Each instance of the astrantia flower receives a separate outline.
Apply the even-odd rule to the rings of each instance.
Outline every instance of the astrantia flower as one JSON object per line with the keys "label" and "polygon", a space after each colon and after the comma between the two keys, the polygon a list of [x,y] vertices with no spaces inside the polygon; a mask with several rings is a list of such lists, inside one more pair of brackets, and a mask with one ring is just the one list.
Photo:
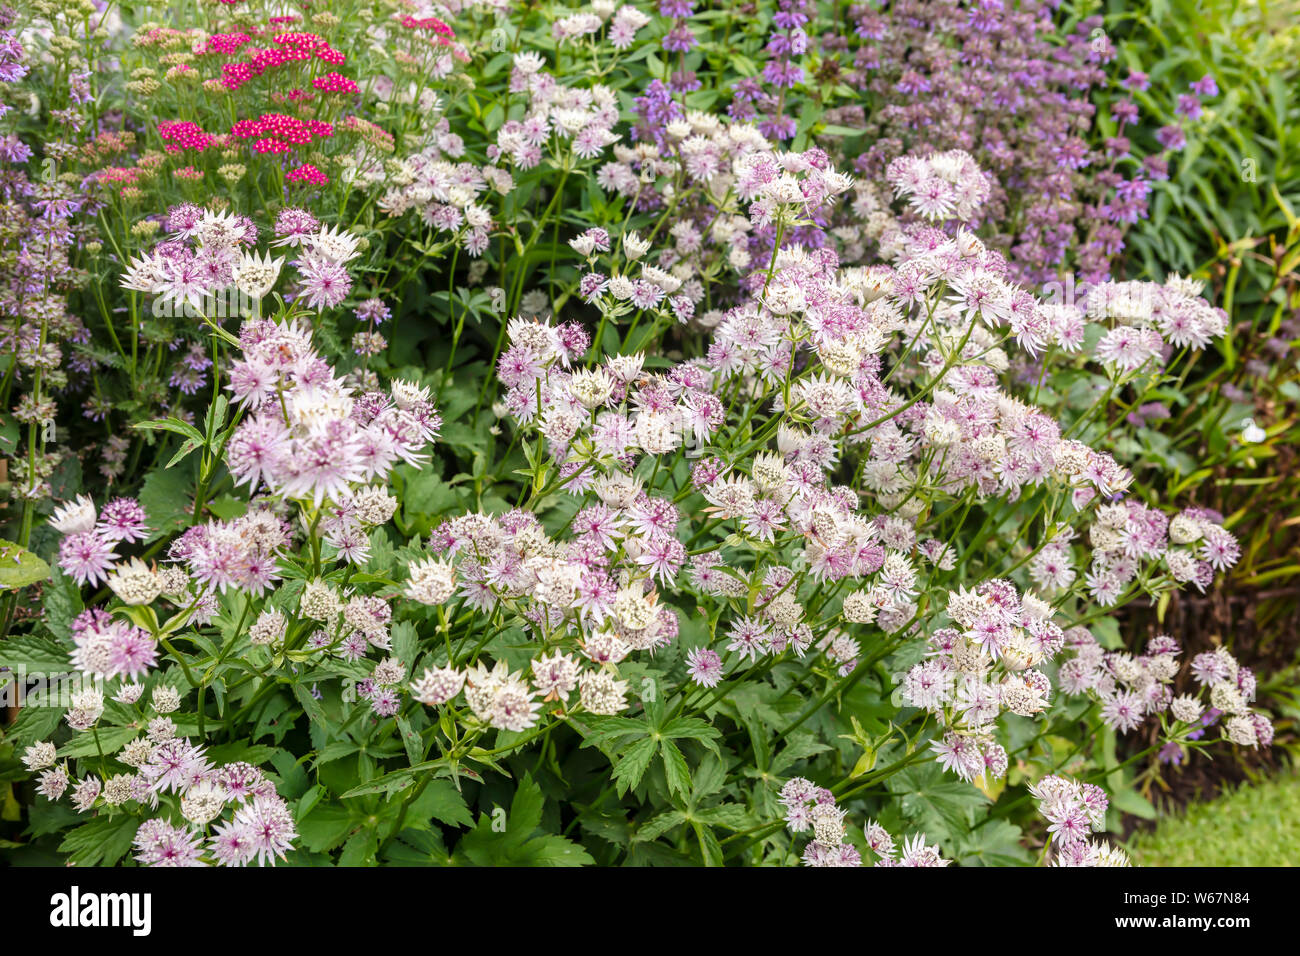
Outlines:
{"label": "astrantia flower", "polygon": [[260,300],[270,293],[278,279],[284,258],[272,258],[269,253],[260,256],[255,253],[244,253],[233,269],[232,277],[234,285],[243,294],[256,301]]}
{"label": "astrantia flower", "polygon": [[107,582],[108,572],[118,555],[112,548],[112,543],[95,531],[67,535],[59,545],[59,566],[79,584],[101,584]]}
{"label": "astrantia flower", "polygon": [[249,861],[255,858],[261,866],[274,865],[277,858],[283,860],[287,852],[292,849],[297,833],[292,814],[282,799],[274,795],[256,795],[241,805],[236,812],[233,821],[234,826],[243,828],[244,834],[250,842],[251,850],[248,854]]}
{"label": "astrantia flower", "polygon": [[202,847],[201,836],[198,831],[169,824],[160,819],[150,819],[140,826],[134,839],[134,845],[138,851],[134,859],[147,866],[166,867],[190,867],[207,865],[201,861]]}
{"label": "astrantia flower", "polygon": [[429,706],[437,706],[445,703],[459,694],[465,683],[465,673],[451,668],[427,668],[420,679],[410,683],[409,691],[413,699]]}
{"label": "astrantia flower", "polygon": [[135,498],[116,498],[106,503],[101,510],[97,526],[100,534],[109,542],[126,541],[144,541],[148,535],[147,517],[143,508]]}
{"label": "astrantia flower", "polygon": [[352,281],[347,269],[342,263],[316,255],[306,255],[299,265],[299,275],[304,304],[309,308],[319,310],[325,308],[331,308],[342,302],[351,289]]}
{"label": "astrantia flower", "polygon": [[141,772],[149,782],[152,790],[159,793],[178,792],[182,793],[209,773],[212,767],[204,755],[204,748],[184,738],[172,738],[161,743],[153,750],[149,762],[140,768]]}
{"label": "astrantia flower", "polygon": [[711,688],[716,687],[721,679],[723,670],[722,660],[716,652],[710,649],[696,647],[687,652],[687,671],[691,679],[696,683],[702,686]]}
{"label": "astrantia flower", "polygon": [[49,519],[49,524],[63,535],[72,535],[87,532],[94,528],[97,518],[96,508],[90,498],[80,494],[74,501],[60,506]]}

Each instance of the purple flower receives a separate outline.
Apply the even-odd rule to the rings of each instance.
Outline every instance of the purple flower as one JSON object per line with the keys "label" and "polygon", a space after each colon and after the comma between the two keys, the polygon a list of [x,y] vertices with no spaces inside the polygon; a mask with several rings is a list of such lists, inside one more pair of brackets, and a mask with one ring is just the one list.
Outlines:
{"label": "purple flower", "polygon": [[1160,128],[1156,134],[1157,141],[1166,149],[1174,151],[1181,150],[1186,146],[1186,134],[1180,125],[1167,125]]}
{"label": "purple flower", "polygon": [[1125,79],[1123,84],[1127,89],[1135,91],[1144,91],[1148,89],[1150,84],[1148,75],[1143,72],[1135,70],[1130,70],[1128,77]]}

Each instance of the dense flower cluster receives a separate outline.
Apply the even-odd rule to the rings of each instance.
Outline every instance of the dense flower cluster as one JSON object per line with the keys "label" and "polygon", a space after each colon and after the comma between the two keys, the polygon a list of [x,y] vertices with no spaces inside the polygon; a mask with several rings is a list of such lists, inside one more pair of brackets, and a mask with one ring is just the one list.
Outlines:
{"label": "dense flower cluster", "polygon": [[[832,792],[801,777],[793,777],[781,787],[780,800],[785,808],[786,826],[794,833],[812,831],[813,837],[805,848],[803,859],[804,865],[818,867],[862,866],[861,853],[855,845],[846,841],[846,811],[838,807]],[[870,821],[864,829],[865,845],[876,857],[875,867],[944,867],[952,862],[943,858],[938,847],[929,844],[922,833],[908,838],[899,848],[888,832],[875,821]]]}
{"label": "dense flower cluster", "polygon": [[338,378],[312,347],[309,332],[298,324],[278,325],[270,319],[248,321],[239,332],[243,355],[230,367],[230,388],[237,403],[249,412],[232,436],[227,449],[227,464],[237,484],[248,484],[253,491],[264,485],[275,494],[311,500],[317,508],[327,501],[341,504],[355,486],[386,478],[397,461],[420,465],[423,448],[436,436],[441,420],[429,400],[428,390],[396,379],[389,393],[370,391],[353,396],[354,388]]}
{"label": "dense flower cluster", "polygon": [[1222,737],[1241,748],[1267,747],[1273,742],[1274,728],[1267,716],[1250,708],[1257,691],[1256,678],[1249,668],[1240,667],[1231,654],[1221,647],[1192,657],[1189,670],[1199,693],[1174,695],[1174,681],[1183,670],[1178,641],[1164,634],[1150,640],[1141,655],[1103,649],[1085,629],[1075,628],[1065,632],[1066,646],[1074,655],[1061,666],[1060,679],[1063,689],[1069,694],[1087,694],[1100,701],[1102,722],[1122,734],[1138,729],[1150,716],[1159,716],[1167,753],[1182,754],[1189,742],[1201,739],[1205,727],[1223,717]]}
{"label": "dense flower cluster", "polygon": [[1121,867],[1130,865],[1127,854],[1104,841],[1094,842],[1090,837],[1093,832],[1103,832],[1106,828],[1105,818],[1109,800],[1101,788],[1092,784],[1081,784],[1071,779],[1049,774],[1028,788],[1038,803],[1039,810],[1048,823],[1047,830],[1054,848],[1051,865],[1067,867]]}
{"label": "dense flower cluster", "polygon": [[[105,778],[89,775],[74,782],[65,763],[56,766],[53,744],[42,742],[28,748],[23,762],[33,771],[43,770],[42,787],[50,799],[58,799],[71,786],[70,802],[80,814],[107,808],[124,811],[157,809],[161,799],[175,805],[184,822],[175,824],[163,816],[152,817],[140,825],[133,840],[137,860],[146,866],[166,867],[270,865],[284,858],[298,836],[291,811],[263,770],[242,761],[215,766],[206,756],[204,747],[178,735],[172,721],[164,715],[179,705],[174,693],[156,689],[149,707],[157,716],[148,721],[148,734],[126,743],[115,756],[132,771]],[[120,704],[134,707],[140,698],[137,684],[117,696]]]}

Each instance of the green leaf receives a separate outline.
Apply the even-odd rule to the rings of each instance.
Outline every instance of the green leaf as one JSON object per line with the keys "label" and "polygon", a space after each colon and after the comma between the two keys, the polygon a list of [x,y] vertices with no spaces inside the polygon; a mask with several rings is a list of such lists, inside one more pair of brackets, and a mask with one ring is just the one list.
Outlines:
{"label": "green leaf", "polygon": [[391,641],[394,655],[409,671],[413,668],[419,649],[419,635],[414,625],[406,621],[402,621],[393,625],[391,632]]}
{"label": "green leaf", "polygon": [[200,444],[204,443],[204,435],[194,426],[175,418],[167,418],[136,423],[133,427],[142,430],[161,430],[176,434]]}
{"label": "green leaf", "polygon": [[384,849],[381,856],[382,862],[395,866],[447,866],[452,861],[439,831],[406,829]]}
{"label": "green leaf", "polygon": [[320,803],[298,821],[298,829],[302,845],[312,852],[326,852],[339,846],[361,822],[347,808],[331,803]]}
{"label": "green leaf", "polygon": [[671,721],[663,727],[661,732],[664,737],[678,739],[685,738],[697,740],[717,753],[717,745],[712,741],[721,736],[720,732],[707,722],[699,718],[687,717],[680,717]]}
{"label": "green leaf", "polygon": [[700,846],[703,859],[706,866],[723,866],[723,852],[720,844],[716,837],[708,826],[702,823],[695,823],[694,828]]}
{"label": "green leaf", "polygon": [[181,530],[189,524],[194,495],[191,479],[184,469],[175,470],[165,469],[152,472],[146,477],[139,495],[139,500],[146,512],[155,539],[171,532]]}
{"label": "green leaf", "polygon": [[656,816],[637,829],[633,837],[633,842],[643,842],[653,840],[679,825],[686,820],[686,815],[682,811],[674,810]]}
{"label": "green leaf", "polygon": [[415,828],[428,827],[428,820],[435,819],[449,826],[468,827],[473,825],[473,817],[468,808],[464,796],[450,780],[441,779],[432,781],[418,799],[411,802],[407,815],[407,825]]}
{"label": "green leaf", "polygon": [[21,670],[31,673],[60,674],[70,672],[69,652],[47,637],[28,634],[15,636],[0,642],[0,666],[16,671]]}
{"label": "green leaf", "polygon": [[753,818],[744,805],[732,803],[695,811],[695,819],[714,825],[722,826],[734,831],[739,831],[753,825]]}
{"label": "green leaf", "polygon": [[680,750],[671,740],[664,740],[660,749],[660,755],[664,763],[669,792],[677,794],[686,795],[691,790],[691,780],[688,763]]}
{"label": "green leaf", "polygon": [[42,589],[42,602],[44,610],[43,621],[46,628],[60,641],[71,641],[71,623],[84,608],[78,585],[59,568],[55,567],[49,583]]}
{"label": "green leaf", "polygon": [[141,821],[129,814],[119,814],[113,817],[99,817],[68,832],[58,850],[69,855],[69,863],[80,866],[114,866],[129,850]]}
{"label": "green leaf", "polygon": [[105,727],[81,732],[57,751],[59,758],[98,756],[101,752],[106,757],[115,753],[140,734],[139,729],[130,727]]}
{"label": "green leaf", "polygon": [[562,836],[548,834],[530,839],[525,845],[527,852],[526,862],[521,865],[538,866],[573,867],[593,864],[594,860],[582,846]]}
{"label": "green leaf", "polygon": [[423,742],[420,734],[412,728],[409,719],[402,717],[397,717],[395,722],[409,761],[412,766],[420,763],[424,760]]}
{"label": "green leaf", "polygon": [[339,867],[372,866],[375,862],[375,856],[378,849],[378,837],[376,831],[372,828],[367,827],[354,833],[348,839],[340,856],[338,863]]}
{"label": "green leaf", "polygon": [[614,765],[611,778],[616,782],[619,795],[621,796],[638,785],[647,769],[658,747],[658,742],[652,738],[646,737],[633,743]]}
{"label": "green leaf", "polygon": [[6,740],[13,743],[15,747],[24,748],[40,741],[48,740],[59,727],[64,708],[52,706],[27,706],[22,708],[13,723],[4,730]]}
{"label": "green leaf", "polygon": [[1127,787],[1123,787],[1113,790],[1110,802],[1112,807],[1126,813],[1148,820],[1156,819],[1158,814],[1151,802],[1135,791]]}
{"label": "green leaf", "polygon": [[477,825],[461,839],[456,849],[456,857],[478,866],[573,866],[590,864],[595,861],[581,846],[562,836],[536,832],[540,825],[544,801],[540,787],[526,774],[520,781],[508,813],[504,815],[504,828],[501,827],[502,815],[498,812],[483,815]]}
{"label": "green leaf", "polygon": [[10,541],[0,539],[0,590],[15,590],[49,578],[52,571],[46,562],[31,552]]}
{"label": "green leaf", "polygon": [[940,833],[959,834],[970,829],[972,811],[988,802],[988,797],[971,784],[963,781],[945,778],[943,770],[933,762],[905,769],[889,781],[889,789],[900,796],[899,806],[904,815],[915,822],[933,838],[939,838]]}

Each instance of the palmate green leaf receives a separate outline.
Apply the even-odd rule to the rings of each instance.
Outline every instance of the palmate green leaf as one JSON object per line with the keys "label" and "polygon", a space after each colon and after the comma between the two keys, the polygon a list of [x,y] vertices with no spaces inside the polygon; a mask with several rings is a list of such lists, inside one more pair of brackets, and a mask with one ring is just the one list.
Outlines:
{"label": "palmate green leaf", "polygon": [[113,866],[127,854],[140,824],[139,819],[132,815],[123,813],[113,817],[101,816],[68,832],[59,847],[59,852],[69,854],[68,863],[80,866]]}
{"label": "palmate green leaf", "polygon": [[145,511],[152,531],[151,540],[182,529],[188,525],[194,499],[193,481],[187,469],[165,469],[152,472],[146,477],[138,498]]}
{"label": "palmate green leaf", "polygon": [[943,770],[933,761],[905,769],[888,782],[889,789],[899,796],[900,811],[933,838],[937,838],[942,834],[960,834],[970,829],[973,812],[988,802],[988,797],[970,783],[945,777]]}
{"label": "palmate green leaf", "polygon": [[449,780],[439,779],[430,782],[421,795],[410,803],[405,825],[415,828],[428,827],[430,820],[436,820],[449,826],[458,827],[468,827],[473,825],[473,817],[467,805],[464,794]]}
{"label": "palmate green leaf", "polygon": [[435,830],[423,830],[405,829],[390,844],[381,851],[380,858],[383,863],[395,866],[447,866],[451,864],[451,857],[443,840],[441,833]]}
{"label": "palmate green leaf", "polygon": [[456,846],[454,858],[479,866],[573,866],[593,864],[594,860],[581,846],[562,836],[536,832],[540,826],[544,802],[541,790],[528,774],[519,781],[510,809],[504,816],[504,828],[500,828],[501,814],[483,814],[475,828],[465,835]]}
{"label": "palmate green leaf", "polygon": [[1033,865],[1034,856],[1021,845],[1022,830],[1006,820],[993,820],[969,832],[957,837],[955,855],[958,863],[963,866],[1022,866]]}
{"label": "palmate green leaf", "polygon": [[680,717],[670,721],[660,729],[661,736],[671,739],[690,739],[697,740],[716,753],[718,747],[713,741],[721,736],[720,732],[710,724],[702,719],[690,717]]}
{"label": "palmate green leaf", "polygon": [[302,846],[313,852],[326,852],[340,846],[356,828],[362,825],[362,817],[337,804],[323,802],[315,807],[298,821],[297,827]]}
{"label": "palmate green leaf", "polygon": [[571,722],[584,736],[584,746],[601,746],[615,742],[627,737],[647,734],[650,728],[644,721],[621,716],[586,716]]}

